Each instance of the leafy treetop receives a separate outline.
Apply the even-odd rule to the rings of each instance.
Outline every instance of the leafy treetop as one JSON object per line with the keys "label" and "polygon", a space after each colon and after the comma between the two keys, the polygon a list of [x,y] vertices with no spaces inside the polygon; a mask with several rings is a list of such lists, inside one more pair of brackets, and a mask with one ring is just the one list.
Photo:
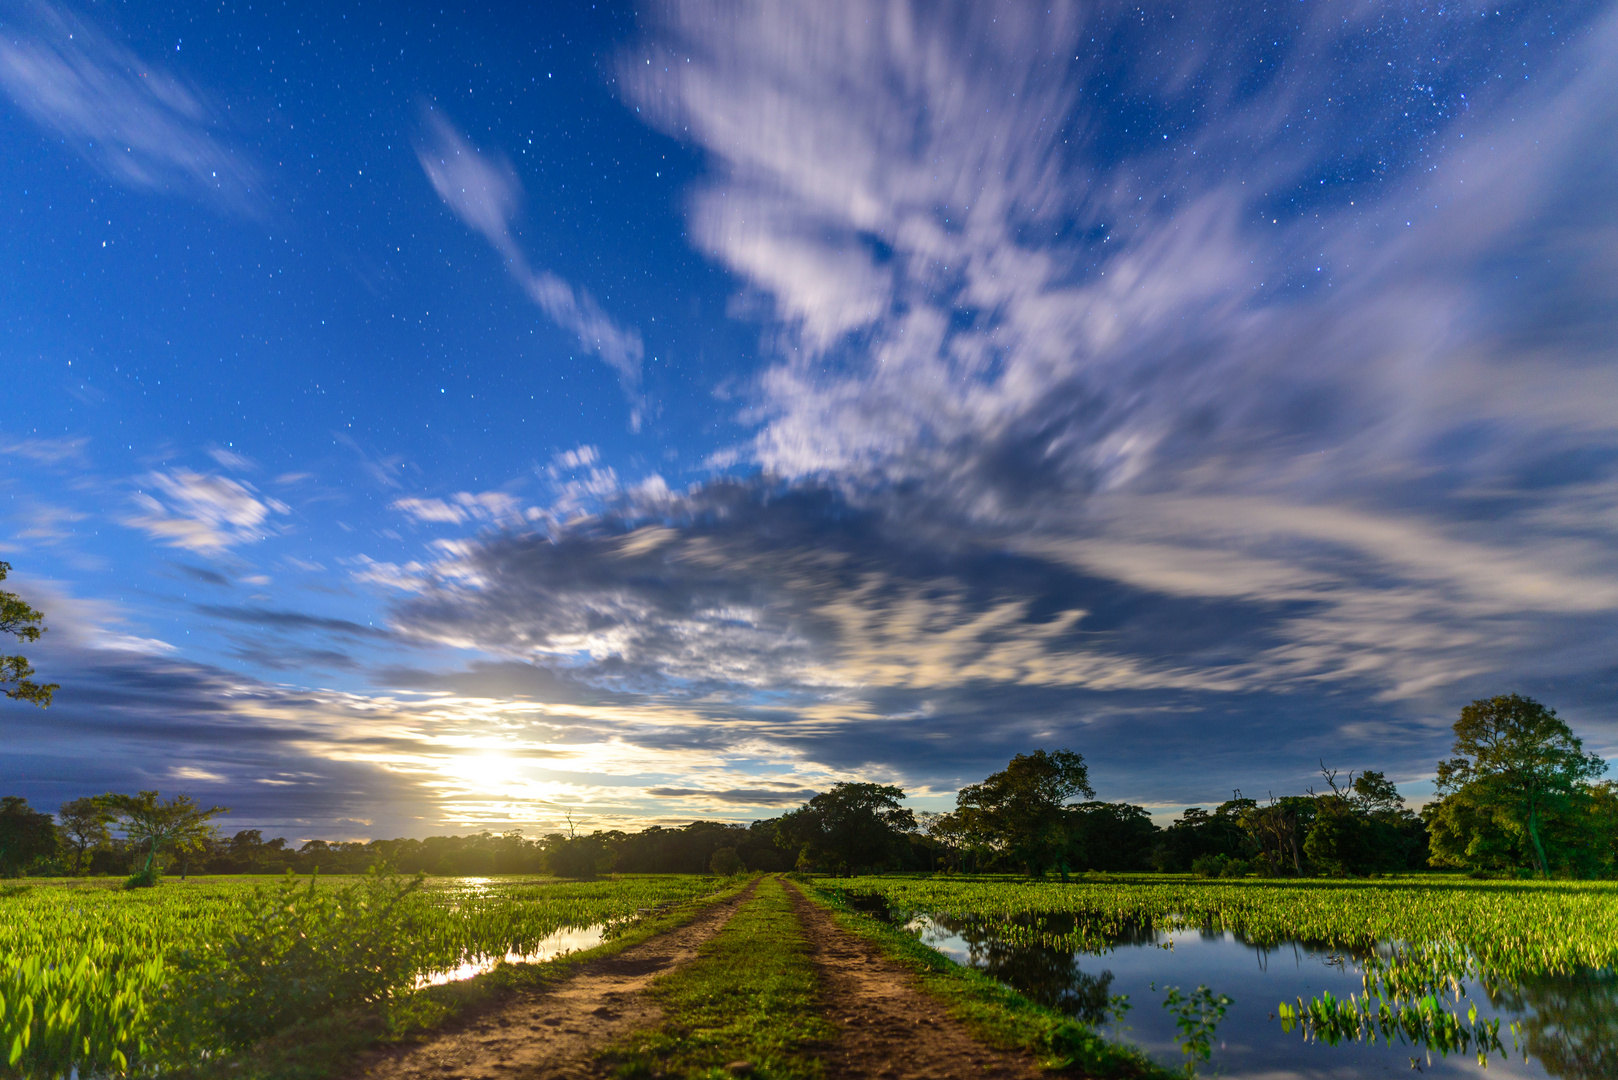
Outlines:
{"label": "leafy treetop", "polygon": [[[38,684],[29,679],[36,672],[23,655],[0,656],[0,694],[12,699],[32,702],[41,707],[49,706],[54,691],[59,688],[59,684]],[[38,625],[43,619],[43,614],[29,605],[16,594],[0,589],[0,633],[9,633],[25,643],[37,641],[46,628]],[[0,581],[5,580],[11,568],[8,563],[0,561]]]}

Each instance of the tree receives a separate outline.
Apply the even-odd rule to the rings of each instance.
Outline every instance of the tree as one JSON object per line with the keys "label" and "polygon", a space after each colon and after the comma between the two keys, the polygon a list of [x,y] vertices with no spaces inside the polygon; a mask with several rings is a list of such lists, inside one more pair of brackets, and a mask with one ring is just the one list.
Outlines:
{"label": "tree", "polygon": [[1166,872],[1186,872],[1200,859],[1223,859],[1227,864],[1233,860],[1243,860],[1252,853],[1252,845],[1242,824],[1242,815],[1257,804],[1253,799],[1242,798],[1237,791],[1234,798],[1219,805],[1212,814],[1199,807],[1190,807],[1163,832],[1152,858],[1155,869]]}
{"label": "tree", "polygon": [[1454,757],[1437,765],[1437,786],[1440,793],[1461,799],[1508,833],[1519,832],[1525,836],[1533,868],[1543,875],[1550,870],[1543,825],[1547,819],[1567,816],[1588,792],[1588,783],[1607,769],[1600,755],[1584,753],[1581,741],[1553,710],[1528,697],[1512,694],[1476,700],[1464,708],[1454,726]]}
{"label": "tree", "polygon": [[1143,807],[1123,803],[1085,802],[1068,810],[1070,831],[1076,842],[1071,845],[1077,864],[1088,870],[1111,872],[1145,871],[1151,869],[1151,856],[1160,831]]}
{"label": "tree", "polygon": [[83,797],[61,804],[58,814],[59,829],[74,852],[73,875],[81,873],[85,853],[109,842],[111,838],[108,826],[116,817],[101,798]]}
{"label": "tree", "polygon": [[722,847],[715,851],[710,861],[710,871],[715,875],[727,877],[735,876],[744,870],[744,864],[735,847]]}
{"label": "tree", "polygon": [[[41,707],[48,707],[59,684],[38,684],[29,679],[36,672],[24,656],[0,656],[0,694],[12,699],[32,702]],[[38,624],[43,620],[43,614],[26,603],[16,594],[0,589],[0,633],[10,634],[24,642],[35,642],[47,630]],[[0,581],[5,580],[11,568],[8,563],[0,561]]]}
{"label": "tree", "polygon": [[897,786],[847,782],[835,784],[830,790],[816,795],[801,808],[783,815],[776,825],[780,844],[800,851],[800,860],[845,872],[855,872],[885,865],[895,856],[905,835],[916,827],[913,812],[900,806],[905,792]]}
{"label": "tree", "polygon": [[51,815],[32,810],[24,797],[8,796],[0,800],[0,877],[18,877],[35,860],[55,854],[58,849],[58,839]]}
{"label": "tree", "polygon": [[1290,870],[1294,875],[1303,873],[1303,844],[1316,815],[1315,799],[1305,796],[1284,796],[1278,799],[1272,795],[1267,806],[1251,802],[1240,814],[1239,821],[1258,851],[1258,857],[1267,872],[1274,874]]}
{"label": "tree", "polygon": [[1066,876],[1073,830],[1067,806],[1078,796],[1094,797],[1082,755],[1065,749],[1016,755],[1004,770],[958,791],[956,816],[963,832],[979,845],[999,852],[1034,876],[1042,876],[1048,866],[1059,865]]}
{"label": "tree", "polygon": [[110,810],[118,827],[131,847],[147,846],[147,854],[143,868],[131,879],[134,883],[147,885],[156,884],[154,865],[157,854],[165,848],[181,847],[194,850],[201,841],[214,839],[216,830],[209,822],[215,816],[229,812],[228,808],[217,806],[203,808],[189,796],[178,795],[163,803],[157,791],[143,791],[134,796],[109,793],[99,799]]}
{"label": "tree", "polygon": [[544,861],[547,871],[554,876],[582,880],[592,880],[612,867],[614,859],[605,834],[597,832],[587,836],[565,836],[559,833],[548,834],[544,839]]}

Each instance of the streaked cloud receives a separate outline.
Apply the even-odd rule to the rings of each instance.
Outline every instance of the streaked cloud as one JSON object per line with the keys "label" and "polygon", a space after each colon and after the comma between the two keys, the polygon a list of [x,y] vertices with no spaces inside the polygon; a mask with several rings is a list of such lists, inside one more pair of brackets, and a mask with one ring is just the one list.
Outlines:
{"label": "streaked cloud", "polygon": [[403,512],[417,522],[427,524],[460,524],[474,521],[492,523],[521,521],[520,501],[502,492],[459,492],[446,499],[413,497],[395,500],[390,508]]}
{"label": "streaked cloud", "polygon": [[638,332],[619,327],[586,290],[574,287],[550,271],[532,268],[512,231],[523,201],[522,187],[509,160],[477,150],[438,110],[424,110],[422,139],[417,144],[417,157],[436,192],[466,225],[485,237],[504,259],[512,276],[553,322],[576,337],[582,349],[593,354],[614,371],[631,405],[631,427],[638,430],[642,413],[641,384],[644,347]]}
{"label": "streaked cloud", "polygon": [[[726,5],[683,0],[662,5],[620,67],[626,94],[656,125],[699,146],[716,164],[690,201],[693,238],[774,305],[778,358],[753,388],[758,436],[735,456],[776,476],[827,485],[915,543],[1016,552],[1176,604],[1239,604],[1251,636],[1218,661],[1156,648],[1142,668],[1116,654],[1092,669],[1078,629],[1036,647],[1021,608],[948,607],[945,580],[877,610],[855,584],[838,593],[839,633],[874,670],[844,672],[897,686],[969,671],[988,680],[1072,679],[1074,685],[1198,684],[1231,692],[1337,683],[1419,711],[1433,696],[1548,672],[1600,671],[1618,640],[1618,474],[1618,381],[1611,217],[1618,153],[1602,134],[1618,114],[1618,23],[1597,4],[1578,5],[1533,79],[1501,80],[1497,44],[1528,32],[1529,9],[1395,19],[1349,3],[1320,5],[1292,20],[1255,8],[869,4]],[[988,624],[1020,627],[1019,645],[988,646]],[[940,650],[953,632],[972,645],[958,656]]]}
{"label": "streaked cloud", "polygon": [[113,180],[127,186],[201,200],[238,213],[255,213],[261,208],[256,168],[247,156],[221,138],[225,114],[194,87],[138,55],[65,6],[37,0],[22,0],[9,8],[0,40],[0,87],[19,110]]}
{"label": "streaked cloud", "polygon": [[250,485],[215,474],[200,474],[183,468],[174,470],[153,472],[138,479],[142,487],[134,497],[135,511],[122,517],[123,524],[143,531],[159,542],[205,554],[219,553],[234,546],[261,540],[276,529],[272,517],[289,513],[291,508],[278,500],[258,494]]}

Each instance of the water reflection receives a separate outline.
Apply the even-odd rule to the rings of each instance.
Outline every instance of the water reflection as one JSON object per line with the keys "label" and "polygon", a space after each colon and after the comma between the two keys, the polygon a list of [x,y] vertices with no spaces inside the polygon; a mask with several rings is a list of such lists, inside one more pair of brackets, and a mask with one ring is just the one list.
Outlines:
{"label": "water reflection", "polygon": [[509,952],[503,955],[487,955],[470,959],[455,968],[429,973],[419,977],[415,987],[420,988],[468,979],[492,970],[500,963],[537,963],[552,960],[561,955],[594,947],[602,943],[607,927],[605,923],[582,928],[564,928],[538,941],[533,947],[521,952]]}
{"label": "water reflection", "polygon": [[1526,978],[1513,985],[1486,985],[1487,998],[1494,1007],[1516,1018],[1516,1033],[1529,1055],[1543,1065],[1548,1075],[1576,1080],[1611,1080],[1618,1077],[1618,972],[1587,972]]}
{"label": "water reflection", "polygon": [[[1173,1016],[1160,1007],[1170,986],[1207,986],[1236,1000],[1215,1036],[1210,1073],[1234,1078],[1330,1076],[1347,1080],[1418,1068],[1428,1076],[1559,1077],[1568,1080],[1618,1080],[1618,973],[1602,972],[1536,976],[1511,982],[1488,978],[1429,987],[1405,1006],[1428,1014],[1427,1026],[1393,1027],[1386,1039],[1338,1038],[1335,1046],[1311,1030],[1283,1024],[1279,1006],[1282,1002],[1363,999],[1365,966],[1386,970],[1391,948],[1361,955],[1301,941],[1265,948],[1215,928],[1159,933],[1144,925],[1130,925],[1098,945],[1071,915],[1026,916],[1005,922],[891,911],[881,897],[848,898],[856,907],[898,925],[907,925],[928,944],[1014,988],[1030,998],[1136,1044],[1167,1066],[1182,1060]],[[1432,1036],[1448,1027],[1440,1018],[1454,1016],[1472,1032],[1498,1022],[1499,1045],[1481,1066],[1476,1058],[1479,1044]]]}

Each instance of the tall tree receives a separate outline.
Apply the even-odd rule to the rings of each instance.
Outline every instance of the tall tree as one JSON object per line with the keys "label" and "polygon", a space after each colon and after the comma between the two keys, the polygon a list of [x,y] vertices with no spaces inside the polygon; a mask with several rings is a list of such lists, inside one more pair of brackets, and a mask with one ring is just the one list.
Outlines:
{"label": "tall tree", "polygon": [[1437,765],[1437,786],[1441,794],[1464,801],[1511,831],[1520,830],[1526,837],[1534,869],[1543,874],[1549,870],[1543,825],[1547,817],[1567,814],[1575,801],[1588,794],[1588,783],[1607,769],[1600,755],[1584,753],[1581,741],[1553,710],[1528,697],[1512,694],[1476,700],[1464,708],[1454,726],[1454,757]]}
{"label": "tall tree", "polygon": [[0,877],[17,877],[35,860],[55,854],[58,849],[58,839],[51,815],[32,810],[24,797],[8,796],[0,799]]}
{"label": "tall tree", "polygon": [[110,841],[109,825],[115,816],[102,799],[95,797],[83,797],[61,804],[57,815],[60,831],[74,852],[73,875],[81,874],[84,854]]}
{"label": "tall tree", "polygon": [[897,786],[845,782],[817,795],[798,810],[783,815],[776,826],[780,844],[799,850],[809,861],[852,872],[883,866],[894,858],[905,835],[916,827],[913,812],[900,806],[905,793]]}
{"label": "tall tree", "polygon": [[203,808],[189,796],[180,795],[161,802],[158,791],[143,791],[133,796],[109,793],[99,798],[113,814],[116,824],[132,847],[146,846],[148,854],[143,868],[135,878],[147,884],[155,884],[154,863],[157,855],[162,849],[183,846],[188,848],[215,837],[215,827],[209,823],[214,816],[229,812],[228,808],[217,806]]}
{"label": "tall tree", "polygon": [[1074,839],[1074,824],[1067,808],[1078,796],[1094,797],[1082,755],[1065,749],[1016,755],[1005,769],[958,791],[956,816],[962,829],[977,845],[991,848],[1037,877],[1056,864],[1066,872],[1068,854]]}
{"label": "tall tree", "polygon": [[[59,684],[38,684],[29,679],[36,672],[23,655],[6,656],[0,655],[0,694],[15,700],[29,701],[41,707],[48,707]],[[43,614],[26,603],[16,594],[0,589],[0,633],[10,634],[24,642],[36,642],[47,628],[38,625],[43,619]],[[0,561],[0,582],[5,580],[11,568],[8,563]]]}

